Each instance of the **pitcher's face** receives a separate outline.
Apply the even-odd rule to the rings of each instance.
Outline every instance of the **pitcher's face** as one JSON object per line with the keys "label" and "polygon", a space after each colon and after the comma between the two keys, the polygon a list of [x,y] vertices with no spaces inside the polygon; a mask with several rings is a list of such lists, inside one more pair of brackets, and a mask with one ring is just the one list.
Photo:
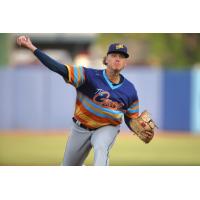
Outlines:
{"label": "pitcher's face", "polygon": [[114,71],[118,71],[120,72],[127,64],[127,58],[125,58],[125,55],[120,53],[111,53],[109,54],[108,54],[106,59],[107,67],[108,67]]}

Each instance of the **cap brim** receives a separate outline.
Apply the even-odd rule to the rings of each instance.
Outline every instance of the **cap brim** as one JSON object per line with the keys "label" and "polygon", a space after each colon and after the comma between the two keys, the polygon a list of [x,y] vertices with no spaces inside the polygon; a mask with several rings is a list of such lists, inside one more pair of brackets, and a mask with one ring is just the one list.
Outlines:
{"label": "cap brim", "polygon": [[129,54],[123,52],[117,51],[110,51],[112,52],[108,52],[107,55],[113,53],[119,53],[125,55],[125,58],[128,58],[129,56]]}

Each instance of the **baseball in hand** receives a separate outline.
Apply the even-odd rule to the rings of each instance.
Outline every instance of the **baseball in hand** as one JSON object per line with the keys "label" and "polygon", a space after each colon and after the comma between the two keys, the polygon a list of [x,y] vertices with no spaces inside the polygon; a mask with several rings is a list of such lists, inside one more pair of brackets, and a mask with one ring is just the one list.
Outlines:
{"label": "baseball in hand", "polygon": [[32,51],[35,51],[33,50],[37,49],[32,43],[29,37],[22,35],[24,36],[19,36],[16,41],[19,46],[23,46],[23,47],[28,49]]}
{"label": "baseball in hand", "polygon": [[30,37],[24,36],[19,36],[17,39],[17,44],[20,46],[22,46],[26,48],[29,48],[31,44],[31,42],[29,38]]}

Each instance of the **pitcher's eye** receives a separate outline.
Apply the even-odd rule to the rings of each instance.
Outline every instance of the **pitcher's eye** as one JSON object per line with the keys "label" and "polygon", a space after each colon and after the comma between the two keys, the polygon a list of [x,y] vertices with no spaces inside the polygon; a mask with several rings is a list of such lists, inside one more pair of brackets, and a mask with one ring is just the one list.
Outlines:
{"label": "pitcher's eye", "polygon": [[125,55],[123,54],[119,54],[120,56],[118,57],[122,58],[125,58]]}
{"label": "pitcher's eye", "polygon": [[111,54],[111,55],[113,58],[117,56],[116,54]]}

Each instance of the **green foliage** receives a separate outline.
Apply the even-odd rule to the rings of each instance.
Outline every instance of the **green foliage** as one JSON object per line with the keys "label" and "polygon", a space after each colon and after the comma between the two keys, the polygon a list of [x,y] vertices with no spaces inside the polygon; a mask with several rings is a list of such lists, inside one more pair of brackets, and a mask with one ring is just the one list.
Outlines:
{"label": "green foliage", "polygon": [[146,44],[146,51],[148,52],[145,58],[142,63],[149,65],[153,65],[165,67],[184,68],[188,68],[200,62],[200,34],[174,33],[117,33],[99,34],[99,37],[97,39],[97,44],[99,45],[106,51],[107,45],[114,42],[118,42],[128,44],[129,48],[134,48],[134,43]]}
{"label": "green foliage", "polygon": [[10,59],[10,55],[11,51],[10,51],[12,40],[11,42],[10,34],[4,33],[0,33],[0,67],[4,66],[8,64]]}

